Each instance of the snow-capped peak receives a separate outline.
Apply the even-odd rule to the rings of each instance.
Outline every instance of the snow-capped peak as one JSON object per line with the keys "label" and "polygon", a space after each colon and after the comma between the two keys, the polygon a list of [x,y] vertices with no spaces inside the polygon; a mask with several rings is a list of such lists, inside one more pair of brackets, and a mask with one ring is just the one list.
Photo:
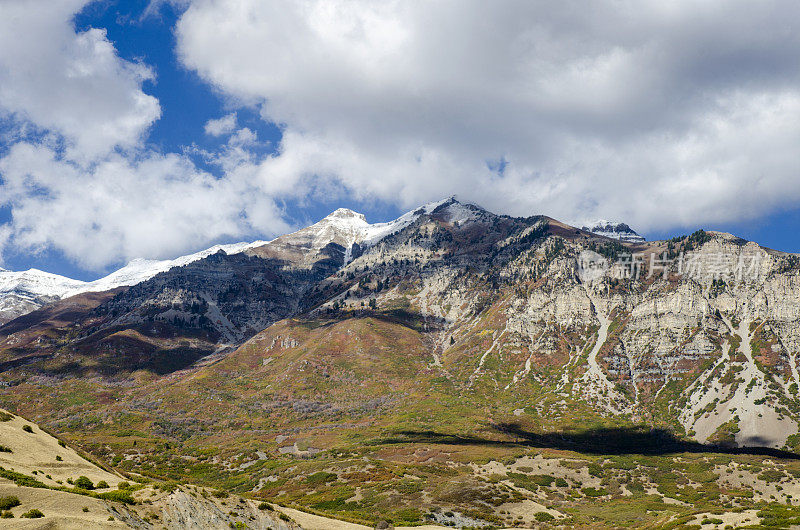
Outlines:
{"label": "snow-capped peak", "polygon": [[62,297],[71,290],[84,286],[85,282],[34,269],[18,272],[0,269],[0,324],[41,307],[44,303],[49,303]]}
{"label": "snow-capped peak", "polygon": [[408,226],[421,216],[433,213],[438,207],[455,201],[453,197],[442,200],[428,203],[414,210],[407,212],[396,219],[392,221],[381,223],[368,224],[362,235],[361,240],[357,242],[363,247],[371,246],[377,243],[381,240],[399,231]]}
{"label": "snow-capped peak", "polygon": [[422,215],[430,214],[442,205],[455,202],[453,198],[429,203],[406,213],[393,221],[369,224],[363,214],[346,208],[339,208],[318,222],[297,232],[278,238],[276,242],[298,245],[304,243],[311,248],[319,250],[331,243],[336,243],[342,246],[345,250],[344,260],[346,265],[352,258],[352,250],[354,245],[359,245],[362,249],[375,245],[381,240],[401,230],[412,223]]}
{"label": "snow-capped peak", "polygon": [[581,229],[595,234],[623,241],[636,243],[645,241],[645,238],[637,233],[627,224],[603,219],[593,221],[585,222]]}
{"label": "snow-capped peak", "polygon": [[71,289],[78,288],[86,284],[85,282],[46,272],[34,268],[17,272],[0,269],[0,294],[14,292],[19,294],[23,293],[32,297],[43,296],[61,297]]}
{"label": "snow-capped peak", "polygon": [[364,221],[362,222],[366,223],[366,217],[362,214],[354,211],[347,208],[339,208],[334,211],[324,219],[338,219],[351,220],[349,219]]}

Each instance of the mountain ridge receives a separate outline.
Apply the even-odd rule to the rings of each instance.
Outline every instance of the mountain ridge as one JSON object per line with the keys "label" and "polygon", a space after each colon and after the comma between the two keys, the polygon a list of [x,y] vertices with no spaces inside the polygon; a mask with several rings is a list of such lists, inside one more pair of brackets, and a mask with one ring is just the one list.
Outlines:
{"label": "mountain ridge", "polygon": [[[646,517],[655,527],[677,519],[662,510],[675,506],[687,517],[741,507],[753,522],[764,501],[789,505],[800,488],[784,481],[779,491],[757,477],[762,470],[800,474],[800,431],[800,259],[724,233],[701,231],[664,241],[624,242],[588,232],[544,216],[511,217],[449,200],[418,211],[399,229],[368,245],[358,213],[341,210],[327,221],[232,255],[221,251],[111,293],[86,293],[50,304],[0,327],[0,401],[127,472],[168,480],[235,485],[238,491],[372,524],[377,516],[461,526],[512,526],[511,509],[530,527],[546,514],[566,526],[620,526],[619,520],[595,512],[598,497],[619,509],[632,502],[629,527]],[[740,494],[741,482],[730,482],[751,469],[753,490]]]}
{"label": "mountain ridge", "polygon": [[582,224],[582,230],[611,238],[629,242],[638,243],[644,242],[645,238],[634,231],[628,224],[621,222],[617,222],[601,219]]}
{"label": "mountain ridge", "polygon": [[[171,259],[158,260],[143,258],[136,258],[120,268],[99,279],[90,281],[75,280],[67,277],[33,268],[26,271],[11,271],[0,268],[0,325],[53,301],[82,293],[106,291],[123,286],[132,286],[149,279],[161,272],[205,258],[221,250],[230,255],[263,247],[278,240],[288,240],[299,237],[317,237],[319,243],[305,242],[321,248],[331,242],[336,242],[344,248],[345,264],[353,259],[353,252],[359,253],[362,247],[368,247],[408,226],[415,218],[448,204],[457,204],[460,218],[453,217],[454,222],[463,222],[470,218],[470,208],[484,209],[470,204],[461,204],[454,197],[438,200],[409,211],[392,221],[373,223],[368,223],[364,215],[347,208],[336,209],[318,222],[292,233],[283,235],[270,241],[260,241],[219,244],[197,252]],[[645,239],[630,228],[627,224],[603,220],[584,224],[580,230],[590,233],[630,243],[646,243]]]}
{"label": "mountain ridge", "polygon": [[[109,291],[118,287],[135,285],[151,278],[161,272],[205,258],[222,250],[227,254],[235,254],[266,245],[272,241],[258,241],[215,245],[197,252],[172,259],[158,260],[139,258],[132,260],[122,267],[97,280],[89,281],[76,280],[60,275],[34,269],[18,272],[10,271],[0,268],[0,325],[56,300],[87,292]],[[318,222],[297,232],[279,237],[284,238],[309,231],[326,224],[342,234],[332,234],[329,239],[320,245],[321,249],[338,236],[346,234],[350,239],[346,245],[346,252],[352,252],[352,244],[369,245],[400,229],[413,220],[414,211],[418,212],[445,203],[447,199],[424,205],[392,221],[369,224],[363,214],[344,208],[336,210]],[[337,222],[346,218],[360,221],[355,223]],[[319,239],[324,241],[325,235],[321,234]]]}

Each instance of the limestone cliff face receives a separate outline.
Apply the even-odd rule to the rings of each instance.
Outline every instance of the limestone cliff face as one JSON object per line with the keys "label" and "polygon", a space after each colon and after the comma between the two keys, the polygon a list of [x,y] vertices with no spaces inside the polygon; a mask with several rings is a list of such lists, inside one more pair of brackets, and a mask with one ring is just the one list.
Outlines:
{"label": "limestone cliff face", "polygon": [[[432,359],[469,388],[484,380],[507,392],[523,392],[527,384],[549,387],[596,408],[602,414],[670,418],[701,441],[780,446],[794,441],[800,412],[796,399],[800,345],[800,273],[797,257],[768,250],[726,234],[701,232],[673,241],[621,245],[540,218],[509,219],[484,212],[461,224],[448,223],[446,216],[435,213],[367,252],[344,268],[341,275],[359,277],[359,283],[342,281],[343,293],[324,304],[323,309],[334,303],[357,309],[374,297],[379,308],[408,307],[430,319],[435,352]],[[605,261],[587,276],[583,261],[587,251]]]}

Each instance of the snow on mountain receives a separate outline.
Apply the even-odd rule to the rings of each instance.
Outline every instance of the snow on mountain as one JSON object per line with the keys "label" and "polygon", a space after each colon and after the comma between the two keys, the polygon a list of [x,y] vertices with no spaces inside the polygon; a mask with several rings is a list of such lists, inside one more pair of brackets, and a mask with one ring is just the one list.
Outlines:
{"label": "snow on mountain", "polygon": [[268,243],[267,241],[256,241],[254,242],[243,242],[214,246],[199,252],[169,260],[134,259],[123,267],[102,278],[91,282],[87,282],[67,292],[64,296],[70,296],[84,292],[93,292],[106,291],[117,287],[134,285],[147,280],[160,273],[165,272],[174,267],[182,266],[204,258],[223,250],[226,254],[236,254],[252,248],[262,246]]}
{"label": "snow on mountain", "polygon": [[339,208],[318,222],[297,232],[276,239],[272,244],[286,244],[319,250],[331,243],[339,244],[345,249],[344,264],[351,262],[354,245],[358,245],[362,249],[372,246],[388,236],[398,232],[413,222],[422,215],[431,213],[442,205],[449,203],[462,206],[451,198],[439,201],[432,202],[406,213],[393,221],[369,224],[364,215],[346,208]]}
{"label": "snow on mountain", "polygon": [[359,243],[362,247],[371,246],[388,236],[398,232],[413,222],[422,215],[429,214],[444,204],[451,203],[462,206],[452,198],[428,203],[414,210],[408,212],[393,221],[382,223],[368,224]]}
{"label": "snow on mountain", "polygon": [[34,269],[17,272],[0,269],[0,325],[17,317],[26,314],[54,301],[81,293],[106,291],[118,287],[135,285],[171,268],[184,265],[199,260],[222,250],[229,254],[233,254],[266,244],[266,240],[214,246],[203,251],[169,260],[159,260],[137,259],[133,260],[123,267],[98,280],[86,282]]}
{"label": "snow on mountain", "polygon": [[401,230],[412,223],[422,215],[430,214],[444,205],[447,209],[444,213],[448,221],[459,224],[475,217],[476,208],[458,203],[454,197],[426,204],[401,216],[393,221],[369,224],[363,214],[344,208],[337,209],[319,222],[293,233],[282,236],[272,241],[244,242],[214,246],[199,252],[169,260],[135,259],[123,267],[98,280],[85,282],[33,269],[21,272],[14,272],[0,269],[0,324],[35,310],[44,305],[63,298],[86,292],[101,292],[124,286],[136,285],[172,268],[185,265],[207,257],[222,250],[228,254],[235,254],[260,247],[276,247],[286,246],[314,251],[319,251],[331,243],[340,244],[345,250],[344,263],[351,261],[354,244],[364,249]]}
{"label": "snow on mountain", "polygon": [[33,296],[61,296],[73,289],[79,288],[87,283],[36,269],[17,272],[0,269],[0,293],[14,292],[21,295],[26,294]]}
{"label": "snow on mountain", "polygon": [[79,289],[86,283],[35,269],[17,272],[0,269],[0,324],[39,308],[43,305],[62,298],[65,294],[74,289]]}
{"label": "snow on mountain", "polygon": [[640,242],[644,242],[645,238],[638,234],[626,224],[601,219],[594,221],[585,223],[582,230],[606,237],[634,243]]}

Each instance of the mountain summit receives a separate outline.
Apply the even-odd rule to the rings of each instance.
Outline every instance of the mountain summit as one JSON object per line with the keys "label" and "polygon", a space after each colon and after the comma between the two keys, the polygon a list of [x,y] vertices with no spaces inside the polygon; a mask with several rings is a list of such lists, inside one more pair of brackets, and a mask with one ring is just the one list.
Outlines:
{"label": "mountain summit", "polygon": [[585,223],[582,230],[614,239],[635,243],[645,242],[645,238],[638,234],[628,225],[624,223],[602,220],[598,220]]}

